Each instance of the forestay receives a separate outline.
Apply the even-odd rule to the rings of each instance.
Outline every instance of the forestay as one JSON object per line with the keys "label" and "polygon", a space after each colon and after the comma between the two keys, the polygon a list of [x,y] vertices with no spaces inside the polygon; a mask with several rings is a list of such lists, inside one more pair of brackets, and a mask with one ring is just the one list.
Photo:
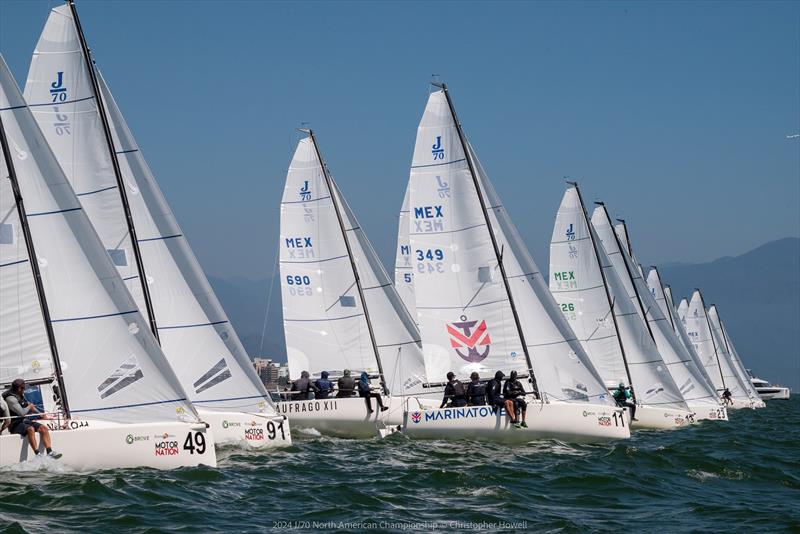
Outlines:
{"label": "forestay", "polygon": [[132,241],[108,143],[106,139],[99,107],[70,6],[66,4],[52,9],[34,51],[25,88],[25,97],[44,135],[117,269],[147,321],[149,317]]}
{"label": "forestay", "polygon": [[659,354],[643,323],[639,318],[598,236],[588,219],[577,189],[571,186],[565,193],[558,211],[551,241],[550,276],[551,290],[563,313],[599,370],[607,386],[613,387],[621,382],[633,386],[637,401],[642,404],[686,408],[683,398]]}
{"label": "forestay", "polygon": [[[311,136],[299,142],[288,172],[281,207],[280,263],[284,326],[291,377],[297,378],[304,369],[316,374],[325,371],[339,373],[345,369],[376,374],[382,369],[388,390],[394,395],[409,394],[420,389],[425,375],[419,338],[414,322],[404,306],[354,215],[344,200],[332,178],[333,192],[329,188]],[[344,228],[340,226],[334,201],[339,208]],[[374,334],[376,353],[369,332],[370,325]],[[360,293],[355,276],[357,271],[362,289]],[[352,261],[348,253],[348,243],[352,254]]]}
{"label": "forestay", "polygon": [[[413,272],[410,249],[409,236],[409,227],[411,223],[409,213],[409,186],[407,186],[405,193],[402,207],[399,215],[398,234],[398,239],[395,264],[395,287],[399,296],[405,305],[410,315],[416,321],[416,306],[414,292]],[[444,195],[449,194],[449,191],[443,190],[439,195]]]}
{"label": "forestay", "polygon": [[191,401],[204,409],[273,412],[272,402],[224,310],[219,302],[136,142],[102,75],[97,69],[98,82],[114,141],[119,153],[118,159],[123,178],[129,190],[128,199],[137,235],[162,349],[187,392]]}
{"label": "forestay", "polygon": [[12,151],[11,155],[24,202],[60,360],[68,400],[72,415],[124,423],[186,419],[196,421],[196,415],[177,379],[105,250],[14,82],[3,60],[0,64],[0,117]]}
{"label": "forestay", "polygon": [[[718,398],[712,386],[708,385],[686,349],[681,344],[674,332],[668,318],[657,304],[653,295],[643,279],[638,264],[631,257],[632,245],[624,222],[612,229],[605,206],[595,209],[595,214],[601,213],[606,216],[595,222],[593,216],[593,223],[620,278],[629,282],[626,286],[630,288],[629,296],[634,305],[646,319],[649,332],[655,343],[659,353],[667,366],[683,397],[689,404],[718,404]],[[609,224],[602,224],[603,219]]]}

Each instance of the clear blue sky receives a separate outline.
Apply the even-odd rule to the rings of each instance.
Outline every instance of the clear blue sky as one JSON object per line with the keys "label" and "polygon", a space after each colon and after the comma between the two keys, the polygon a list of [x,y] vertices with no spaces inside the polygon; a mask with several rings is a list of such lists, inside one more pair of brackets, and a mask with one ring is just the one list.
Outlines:
{"label": "clear blue sky", "polygon": [[[800,2],[561,3],[219,2],[103,2],[79,0],[78,9],[94,55],[192,245],[208,274],[260,278],[271,275],[278,234],[278,204],[298,125],[307,120],[318,133],[322,150],[347,198],[385,261],[393,259],[398,211],[407,179],[413,143],[432,72],[447,80],[466,131],[542,269],[547,269],[549,240],[565,174],[581,182],[586,200],[604,199],[615,215],[628,219],[638,257],[645,262],[703,261],[744,252],[774,238],[800,235],[800,140],[784,138],[800,131]],[[3,0],[0,4],[0,49],[22,86],[31,55],[52,2]]]}

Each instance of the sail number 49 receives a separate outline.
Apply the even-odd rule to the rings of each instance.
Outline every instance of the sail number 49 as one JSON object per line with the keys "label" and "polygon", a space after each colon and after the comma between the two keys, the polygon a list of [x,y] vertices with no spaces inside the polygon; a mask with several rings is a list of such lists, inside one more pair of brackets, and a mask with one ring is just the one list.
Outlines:
{"label": "sail number 49", "polygon": [[201,455],[205,453],[206,449],[206,441],[203,433],[198,431],[199,432],[190,432],[188,433],[183,445],[183,449],[189,451],[191,455],[196,453]]}

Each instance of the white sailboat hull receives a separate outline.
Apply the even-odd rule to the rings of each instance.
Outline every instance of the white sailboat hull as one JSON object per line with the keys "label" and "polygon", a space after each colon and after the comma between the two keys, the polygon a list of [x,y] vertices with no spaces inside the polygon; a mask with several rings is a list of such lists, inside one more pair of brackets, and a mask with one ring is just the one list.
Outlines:
{"label": "white sailboat hull", "polygon": [[689,404],[690,409],[694,412],[694,416],[696,421],[708,420],[713,421],[721,420],[726,421],[728,420],[728,416],[726,407],[721,405],[703,404]]}
{"label": "white sailboat hull", "polygon": [[402,424],[403,412],[400,398],[384,396],[381,401],[390,409],[383,412],[377,407],[375,399],[370,399],[373,412],[368,414],[365,399],[357,397],[302,400],[277,402],[276,407],[278,413],[288,418],[293,430],[315,430],[325,435],[347,438],[369,438],[379,435],[378,429]]}
{"label": "white sailboat hull", "polygon": [[[204,465],[213,467],[217,465],[214,436],[203,423],[156,423],[122,424],[89,420],[71,420],[62,425],[69,429],[57,429],[56,421],[44,421],[51,429],[52,445],[54,450],[64,456],[53,461],[71,470],[82,471],[113,468],[149,467],[159,469],[172,469],[180,467]],[[32,460],[36,458],[26,438],[15,434],[11,435],[6,432],[0,436],[0,466],[4,467]],[[42,446],[37,433],[37,442]]]}
{"label": "white sailboat hull", "polygon": [[680,428],[688,426],[694,422],[695,417],[693,412],[668,408],[661,408],[645,405],[636,407],[636,417],[637,421],[631,421],[631,427],[633,430],[642,429],[652,429],[663,430]]}
{"label": "white sailboat hull", "polygon": [[511,426],[504,410],[494,411],[490,406],[471,406],[460,408],[409,409],[405,414],[402,431],[411,438],[426,439],[479,439],[511,443],[522,443],[540,439],[555,439],[577,443],[610,441],[630,437],[629,416],[622,408],[614,408],[604,405],[593,405],[558,403],[543,404],[531,399],[528,405],[527,422],[528,428],[515,428]]}
{"label": "white sailboat hull", "polygon": [[201,409],[196,409],[201,418],[208,424],[218,446],[239,446],[244,448],[255,449],[286,447],[292,445],[289,423],[284,416],[277,414],[214,411]]}

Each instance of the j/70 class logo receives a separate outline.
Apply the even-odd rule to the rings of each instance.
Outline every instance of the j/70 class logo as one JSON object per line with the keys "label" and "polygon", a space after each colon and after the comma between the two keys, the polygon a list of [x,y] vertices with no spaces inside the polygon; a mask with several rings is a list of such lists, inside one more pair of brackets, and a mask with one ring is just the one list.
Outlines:
{"label": "j/70 class logo", "polygon": [[[450,336],[451,345],[459,356],[463,359],[469,362],[476,363],[485,359],[489,353],[491,341],[487,329],[485,320],[481,320],[479,325],[477,320],[473,321],[468,321],[466,316],[462,315],[459,322],[455,322],[451,324],[447,324],[447,330]],[[463,354],[459,349],[467,348],[467,355]],[[482,353],[478,351],[478,346],[486,348]],[[476,329],[472,330],[478,325]]]}

